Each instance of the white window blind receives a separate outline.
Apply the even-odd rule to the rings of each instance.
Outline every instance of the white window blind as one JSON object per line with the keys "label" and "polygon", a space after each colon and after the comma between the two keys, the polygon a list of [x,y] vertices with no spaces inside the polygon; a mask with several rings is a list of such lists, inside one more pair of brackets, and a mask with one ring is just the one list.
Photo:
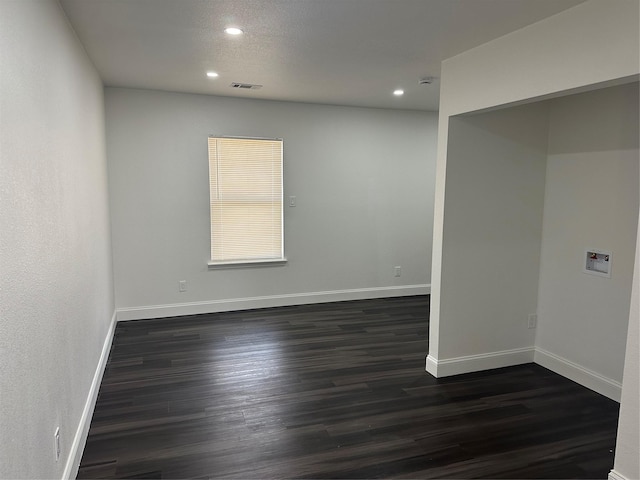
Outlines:
{"label": "white window blind", "polygon": [[283,201],[282,170],[283,144],[282,140],[217,137],[208,137],[210,189],[211,241],[211,264],[237,263],[276,260],[283,260]]}

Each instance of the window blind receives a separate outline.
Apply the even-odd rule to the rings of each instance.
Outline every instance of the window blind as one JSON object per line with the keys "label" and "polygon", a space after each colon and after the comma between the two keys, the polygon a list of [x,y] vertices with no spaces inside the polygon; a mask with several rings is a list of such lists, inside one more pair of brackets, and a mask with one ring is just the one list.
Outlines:
{"label": "window blind", "polygon": [[283,259],[283,201],[282,170],[283,144],[282,140],[274,140],[221,137],[208,137],[209,163],[211,235],[211,259],[213,263],[239,263],[250,261]]}

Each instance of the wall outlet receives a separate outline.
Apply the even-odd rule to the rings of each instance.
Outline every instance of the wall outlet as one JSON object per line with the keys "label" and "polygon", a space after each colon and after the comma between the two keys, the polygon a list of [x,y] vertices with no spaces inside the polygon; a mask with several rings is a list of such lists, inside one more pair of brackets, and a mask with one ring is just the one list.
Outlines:
{"label": "wall outlet", "polygon": [[537,314],[529,314],[528,317],[527,323],[528,329],[535,329],[537,326]]}
{"label": "wall outlet", "polygon": [[61,428],[57,427],[54,434],[54,449],[56,462],[59,460],[61,451],[60,444],[60,429]]}
{"label": "wall outlet", "polygon": [[185,280],[181,280],[177,283],[179,283],[179,292],[186,292],[187,290],[187,281]]}
{"label": "wall outlet", "polygon": [[395,266],[394,269],[394,276],[396,277],[400,277],[401,275],[401,266]]}

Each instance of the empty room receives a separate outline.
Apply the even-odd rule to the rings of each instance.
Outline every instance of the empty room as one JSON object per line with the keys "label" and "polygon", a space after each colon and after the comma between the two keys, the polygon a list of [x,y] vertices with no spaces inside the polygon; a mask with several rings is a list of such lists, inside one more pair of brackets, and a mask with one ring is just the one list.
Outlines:
{"label": "empty room", "polygon": [[602,478],[626,480],[640,478],[639,361],[639,157],[640,1],[634,0],[0,0],[0,467],[0,478]]}

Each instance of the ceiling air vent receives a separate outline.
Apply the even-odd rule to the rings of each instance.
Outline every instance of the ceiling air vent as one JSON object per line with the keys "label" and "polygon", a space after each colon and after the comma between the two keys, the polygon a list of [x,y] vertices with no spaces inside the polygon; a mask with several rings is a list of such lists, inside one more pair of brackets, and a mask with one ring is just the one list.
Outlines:
{"label": "ceiling air vent", "polygon": [[231,83],[230,87],[240,89],[251,89],[256,90],[262,88],[262,85],[251,84],[245,83],[244,83],[235,82]]}

